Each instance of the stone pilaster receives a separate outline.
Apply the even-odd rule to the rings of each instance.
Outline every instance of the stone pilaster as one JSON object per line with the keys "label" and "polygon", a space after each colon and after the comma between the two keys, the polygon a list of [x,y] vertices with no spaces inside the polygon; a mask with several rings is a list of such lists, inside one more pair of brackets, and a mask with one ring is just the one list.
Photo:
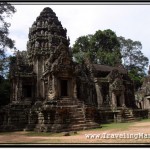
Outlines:
{"label": "stone pilaster", "polygon": [[125,106],[125,102],[124,91],[122,91],[120,98],[121,106],[124,107]]}
{"label": "stone pilaster", "polygon": [[94,79],[96,91],[97,95],[97,99],[98,107],[99,108],[102,106],[103,102],[103,98],[101,92],[101,87],[98,83],[97,78]]}
{"label": "stone pilaster", "polygon": [[113,109],[114,108],[117,107],[117,103],[116,96],[114,92],[112,92],[111,96],[112,100],[111,98],[112,104]]}
{"label": "stone pilaster", "polygon": [[73,96],[76,100],[77,96],[77,88],[76,81],[77,80],[73,79],[73,84],[72,82],[73,86]]}

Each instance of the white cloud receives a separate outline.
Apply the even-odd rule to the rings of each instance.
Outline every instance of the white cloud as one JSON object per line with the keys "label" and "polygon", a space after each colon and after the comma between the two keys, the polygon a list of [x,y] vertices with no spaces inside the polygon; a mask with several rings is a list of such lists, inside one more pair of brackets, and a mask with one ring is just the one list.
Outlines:
{"label": "white cloud", "polygon": [[96,30],[101,30],[110,29],[116,32],[117,36],[124,36],[125,38],[129,38],[133,40],[140,41],[143,46],[142,50],[145,55],[150,58],[150,47],[149,43],[150,31],[149,26],[150,28],[150,5],[15,5],[17,12],[13,16],[11,20],[10,35],[16,42],[16,47],[20,50],[26,50],[26,43],[28,39],[28,35],[29,29],[40,13],[44,7],[51,7],[56,14],[58,18],[62,23],[63,27],[67,28],[67,34],[70,38],[71,46],[79,36],[90,34],[94,34]]}

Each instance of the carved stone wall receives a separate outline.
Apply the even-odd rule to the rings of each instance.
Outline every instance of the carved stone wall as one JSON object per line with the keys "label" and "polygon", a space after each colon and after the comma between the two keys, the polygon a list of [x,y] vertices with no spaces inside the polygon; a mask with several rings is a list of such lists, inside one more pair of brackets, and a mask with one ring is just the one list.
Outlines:
{"label": "carved stone wall", "polygon": [[[127,74],[125,70],[106,66],[102,68],[98,65],[93,64],[86,58],[83,64],[78,64],[72,61],[72,54],[69,47],[70,42],[66,35],[67,31],[66,29],[62,27],[61,23],[56,15],[51,8],[45,8],[36,19],[29,30],[29,39],[27,43],[27,51],[19,52],[16,53],[16,57],[10,68],[11,72],[11,103],[3,109],[0,112],[2,122],[0,128],[4,129],[8,125],[12,128],[21,129],[41,131],[41,132],[77,130],[99,127],[99,125],[95,122],[100,122],[98,115],[98,109],[101,110],[119,106],[117,104],[118,102],[121,108],[123,105],[134,106],[134,99],[130,99],[134,93],[131,81],[127,78]],[[97,119],[92,119],[96,117]],[[6,113],[11,112],[13,113]]]}
{"label": "carved stone wall", "polygon": [[146,109],[150,109],[150,65],[149,67],[148,76],[145,77],[143,81],[142,87],[137,91],[135,97],[136,95],[136,101],[138,109],[139,108]]}

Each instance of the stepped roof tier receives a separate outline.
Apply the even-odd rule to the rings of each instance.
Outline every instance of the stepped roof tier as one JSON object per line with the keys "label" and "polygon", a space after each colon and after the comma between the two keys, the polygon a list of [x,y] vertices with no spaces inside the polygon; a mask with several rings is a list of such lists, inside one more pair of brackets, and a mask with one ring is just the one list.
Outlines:
{"label": "stepped roof tier", "polygon": [[58,19],[58,18],[51,8],[46,7],[43,10],[33,23],[31,28],[29,28],[29,40],[27,43],[27,47],[29,62],[32,64],[33,59],[37,57],[35,56],[45,56],[47,59],[52,53],[56,53],[58,46],[63,45],[66,47],[70,46],[69,45],[69,39],[67,39],[66,35],[67,31],[66,29],[62,27],[61,23]]}

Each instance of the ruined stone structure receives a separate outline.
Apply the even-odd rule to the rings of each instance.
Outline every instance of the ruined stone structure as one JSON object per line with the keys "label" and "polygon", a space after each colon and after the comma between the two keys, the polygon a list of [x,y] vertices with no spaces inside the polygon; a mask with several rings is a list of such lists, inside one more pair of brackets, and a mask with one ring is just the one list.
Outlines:
{"label": "ruined stone structure", "polygon": [[[0,129],[3,130],[22,130],[22,129],[39,131],[42,132],[47,132],[51,131],[55,132],[86,129],[99,127],[99,123],[104,119],[116,119],[120,114],[120,110],[135,107],[133,84],[128,75],[126,70],[121,66],[113,67],[95,64],[91,64],[89,60],[85,60],[84,64],[78,64],[72,61],[72,54],[69,45],[69,38],[66,37],[67,30],[63,28],[55,13],[49,8],[44,8],[40,15],[29,30],[29,40],[27,43],[27,51],[17,52],[16,58],[12,63],[10,70],[11,70],[11,103],[1,109],[0,114],[1,114]],[[109,113],[105,113],[106,109]]]}
{"label": "ruined stone structure", "polygon": [[149,67],[148,76],[145,77],[141,88],[137,91],[135,95],[136,97],[135,96],[136,100],[136,103],[138,107],[138,108],[145,109],[150,109],[150,65]]}

